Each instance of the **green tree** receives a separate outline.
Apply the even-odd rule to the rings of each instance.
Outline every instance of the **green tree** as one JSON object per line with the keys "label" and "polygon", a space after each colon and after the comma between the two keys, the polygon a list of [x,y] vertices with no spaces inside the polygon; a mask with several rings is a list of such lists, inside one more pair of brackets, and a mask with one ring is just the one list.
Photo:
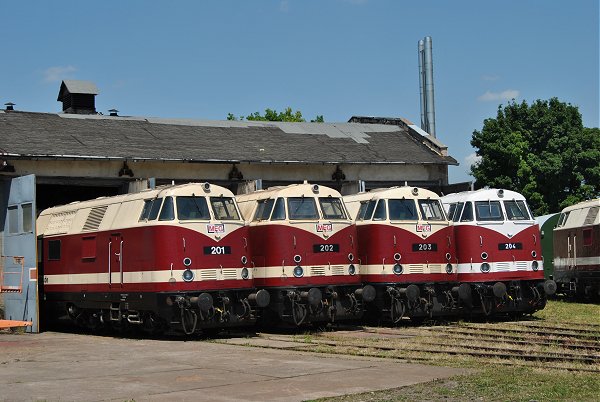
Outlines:
{"label": "green tree", "polygon": [[[278,112],[274,109],[267,108],[262,116],[258,111],[245,117],[241,116],[238,118],[231,113],[228,113],[227,120],[243,120],[245,119],[249,121],[270,121],[293,122],[304,122],[306,121],[303,117],[301,112],[297,110],[294,112],[291,107],[287,107],[284,112]],[[324,119],[322,115],[317,115],[315,119],[310,122],[324,122]]]}
{"label": "green tree", "polygon": [[496,119],[490,118],[485,120],[481,131],[474,130],[470,144],[476,149],[476,154],[481,157],[480,161],[471,167],[471,174],[476,178],[476,188],[485,186],[511,189],[522,193],[528,200],[536,216],[557,211],[574,203],[596,197],[600,194],[600,130],[596,128],[583,128],[582,119],[577,107],[559,101],[556,97],[549,100],[537,100],[533,104],[510,102],[505,106],[499,105]]}

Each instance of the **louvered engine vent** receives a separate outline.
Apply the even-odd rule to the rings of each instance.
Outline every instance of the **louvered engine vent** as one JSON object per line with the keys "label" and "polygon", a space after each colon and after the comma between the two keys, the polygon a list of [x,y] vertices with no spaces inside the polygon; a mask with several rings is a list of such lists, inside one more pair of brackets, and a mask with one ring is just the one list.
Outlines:
{"label": "louvered engine vent", "polygon": [[102,221],[104,216],[107,209],[107,206],[98,207],[92,208],[89,214],[83,227],[82,231],[86,232],[87,231],[94,231],[98,229]]}
{"label": "louvered engine vent", "polygon": [[589,210],[584,222],[584,225],[590,225],[594,223],[599,212],[600,208],[600,207],[593,207]]}

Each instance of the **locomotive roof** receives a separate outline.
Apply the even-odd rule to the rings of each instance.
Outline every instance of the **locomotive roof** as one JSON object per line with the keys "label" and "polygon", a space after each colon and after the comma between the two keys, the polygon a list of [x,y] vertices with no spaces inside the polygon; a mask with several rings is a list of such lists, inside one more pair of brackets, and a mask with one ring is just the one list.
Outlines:
{"label": "locomotive roof", "polygon": [[226,188],[211,184],[209,190],[205,191],[204,187],[205,183],[187,183],[185,184],[160,186],[155,189],[149,189],[134,193],[120,195],[108,197],[101,197],[90,200],[73,202],[69,204],[49,208],[41,212],[39,216],[95,207],[141,199],[148,199],[158,197],[185,195],[188,196],[194,194],[198,196],[218,196],[223,195],[229,197],[234,197],[233,193]]}
{"label": "locomotive roof", "polygon": [[[479,190],[462,192],[449,194],[442,197],[442,201],[446,204],[454,202],[465,201],[476,201],[499,200],[525,200],[523,195],[514,191],[503,189],[481,189]],[[498,195],[499,190],[503,192],[502,196]]]}
{"label": "locomotive roof", "polygon": [[419,133],[399,120],[395,124],[341,123],[302,123],[165,119],[137,117],[0,111],[0,153],[8,156],[27,159],[101,160],[152,160],[186,162],[230,162],[336,164],[430,164],[457,165],[457,161],[446,154],[446,147]]}
{"label": "locomotive roof", "polygon": [[[426,189],[407,186],[394,186],[396,187],[374,189],[368,192],[360,193],[344,196],[344,200],[348,202],[384,198],[388,199],[393,198],[399,199],[400,198],[431,198],[438,199],[439,197],[436,193]],[[418,193],[417,195],[413,194],[413,189],[417,189]]]}
{"label": "locomotive roof", "polygon": [[[240,202],[257,200],[266,198],[287,197],[296,197],[309,196],[326,197],[330,196],[335,197],[341,197],[341,195],[338,191],[328,187],[320,185],[316,185],[308,183],[303,183],[301,184],[293,184],[286,186],[275,186],[264,190],[260,190],[247,194],[238,195],[237,198]],[[313,191],[313,186],[315,186],[319,189],[317,191]]]}
{"label": "locomotive roof", "polygon": [[594,199],[586,201],[581,202],[568,207],[565,207],[561,212],[563,213],[568,212],[579,209],[585,209],[595,207],[600,207],[600,198],[596,198],[598,199]]}

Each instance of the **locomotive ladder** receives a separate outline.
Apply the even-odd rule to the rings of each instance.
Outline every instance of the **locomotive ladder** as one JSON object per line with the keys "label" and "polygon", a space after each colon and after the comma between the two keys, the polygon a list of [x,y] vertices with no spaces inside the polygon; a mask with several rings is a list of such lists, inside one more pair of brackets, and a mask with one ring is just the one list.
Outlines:
{"label": "locomotive ladder", "polygon": [[[24,264],[25,258],[22,256],[0,256],[1,261],[0,266],[0,293],[6,293],[10,292],[15,293],[22,293],[22,289],[24,270]],[[20,270],[12,271],[7,271],[4,263],[5,259],[10,259],[8,258],[12,258],[15,265],[20,266]],[[11,275],[18,275],[18,279],[16,282],[19,284],[8,285],[8,279],[11,278]],[[16,283],[13,280],[12,283]]]}

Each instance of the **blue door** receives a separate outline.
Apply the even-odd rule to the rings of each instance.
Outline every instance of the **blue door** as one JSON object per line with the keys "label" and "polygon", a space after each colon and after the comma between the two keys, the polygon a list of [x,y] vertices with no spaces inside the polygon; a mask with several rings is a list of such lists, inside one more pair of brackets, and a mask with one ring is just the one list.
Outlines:
{"label": "blue door", "polygon": [[24,321],[31,321],[34,325],[25,328],[28,332],[39,332],[38,311],[38,286],[36,224],[35,185],[35,174],[13,178],[0,178],[0,269],[2,273],[0,287],[4,301],[5,319]]}

